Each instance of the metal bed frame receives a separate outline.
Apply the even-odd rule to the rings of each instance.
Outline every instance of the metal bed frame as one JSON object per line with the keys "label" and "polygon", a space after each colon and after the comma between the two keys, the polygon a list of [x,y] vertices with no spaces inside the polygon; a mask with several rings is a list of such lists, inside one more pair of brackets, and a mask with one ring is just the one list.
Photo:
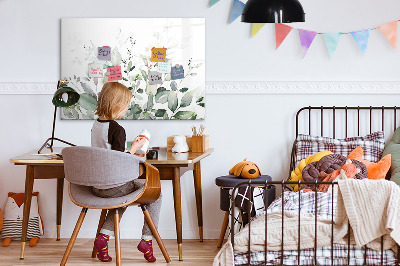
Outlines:
{"label": "metal bed frame", "polygon": [[[384,131],[385,127],[385,114],[387,110],[393,112],[393,119],[394,131],[396,128],[397,112],[400,108],[396,107],[371,107],[373,106],[365,107],[347,107],[338,107],[334,106],[330,107],[310,107],[302,107],[296,114],[296,139],[299,134],[299,126],[300,114],[304,111],[308,111],[308,134],[311,135],[312,128],[311,123],[311,112],[315,110],[319,111],[320,119],[320,136],[324,136],[324,110],[331,110],[332,116],[333,139],[336,137],[336,113],[340,111],[344,113],[344,121],[340,122],[344,123],[345,137],[348,137],[349,113],[356,112],[357,118],[357,136],[360,136],[360,112],[369,112],[369,130],[372,134],[373,117],[373,113],[381,111],[381,130]],[[336,181],[328,182],[323,182],[317,181],[313,182],[295,181],[253,181],[251,180],[243,182],[235,186],[231,195],[235,195],[236,190],[240,187],[247,186],[263,188],[265,192],[266,198],[268,198],[268,187],[272,185],[281,186],[282,194],[287,190],[291,190],[288,185],[297,184],[300,188],[300,184],[315,185],[314,191],[317,192],[318,186],[326,184],[332,185],[332,189],[338,184]],[[264,201],[265,213],[265,238],[264,261],[258,265],[272,265],[267,263],[267,234],[268,230],[267,207],[267,201]],[[231,224],[230,241],[234,249],[234,219],[235,215],[234,200],[232,196],[231,205]],[[331,226],[332,230],[331,245],[331,260],[333,265],[334,261],[333,238],[333,230],[334,218],[333,214],[334,208],[334,193],[332,193],[332,217]],[[317,215],[315,215],[315,231],[313,264],[306,265],[318,265],[316,253],[317,243]],[[280,258],[280,265],[283,265],[284,237],[284,218],[282,215],[282,224]],[[251,251],[250,247],[251,239],[251,220],[250,218],[248,223],[249,231],[249,239],[247,251],[247,265],[251,265]],[[296,140],[293,145],[291,156],[289,177],[291,171],[296,168],[295,161],[296,156],[295,152]],[[350,265],[350,225],[348,225],[347,244],[347,265]],[[301,239],[299,230],[298,236],[297,265],[305,265],[300,263],[300,256],[301,252],[300,245]],[[381,238],[381,248],[380,265],[384,265],[383,256],[383,235]],[[395,265],[400,265],[400,246],[397,245],[398,251]],[[367,265],[367,261],[366,246],[363,246],[364,252],[364,261],[363,265]],[[317,193],[315,193],[315,213],[317,213],[317,201],[318,203]],[[300,203],[298,212],[299,216],[298,225],[300,228]],[[282,212],[284,212],[284,197],[282,197]],[[301,202],[301,193],[299,189],[299,202]],[[250,188],[250,199],[253,192]]]}

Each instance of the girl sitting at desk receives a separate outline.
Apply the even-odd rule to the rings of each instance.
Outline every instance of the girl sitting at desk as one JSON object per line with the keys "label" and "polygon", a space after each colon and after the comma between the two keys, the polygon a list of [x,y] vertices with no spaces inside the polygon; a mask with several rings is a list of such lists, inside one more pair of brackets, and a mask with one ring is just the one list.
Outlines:
{"label": "girl sitting at desk", "polygon": [[[102,92],[100,92],[96,114],[100,116],[94,123],[91,132],[91,146],[98,147],[125,152],[126,134],[124,128],[115,121],[123,117],[127,111],[133,95],[127,87],[117,82],[109,82],[103,85]],[[98,259],[107,263],[112,260],[108,253],[108,245],[109,237],[114,235],[114,221],[113,216],[116,210],[109,210],[99,235],[94,242]],[[114,187],[93,187],[93,194],[97,196],[105,198],[120,197],[131,193],[143,187],[144,183],[135,182],[136,176],[133,176],[130,182]],[[151,263],[157,261],[153,254],[152,243],[152,233],[148,224],[144,221],[141,240],[137,247],[139,251],[144,252],[144,258]],[[146,205],[157,228],[158,224],[162,198],[160,193],[160,197],[154,202]],[[133,142],[128,152],[134,155],[142,158],[145,154],[139,155],[135,153],[146,143],[146,138],[136,138]],[[121,218],[127,207],[117,209]],[[139,168],[139,159],[137,166]]]}

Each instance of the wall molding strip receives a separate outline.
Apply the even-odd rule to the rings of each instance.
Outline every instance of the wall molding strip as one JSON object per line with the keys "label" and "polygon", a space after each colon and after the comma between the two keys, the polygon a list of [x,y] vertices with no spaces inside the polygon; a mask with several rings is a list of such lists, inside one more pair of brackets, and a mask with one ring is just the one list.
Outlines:
{"label": "wall molding strip", "polygon": [[[400,94],[400,81],[312,81],[270,81],[256,82],[234,81],[211,81],[206,83],[206,94]],[[56,83],[0,83],[0,94],[6,95],[31,94],[39,94],[52,95],[56,87]]]}

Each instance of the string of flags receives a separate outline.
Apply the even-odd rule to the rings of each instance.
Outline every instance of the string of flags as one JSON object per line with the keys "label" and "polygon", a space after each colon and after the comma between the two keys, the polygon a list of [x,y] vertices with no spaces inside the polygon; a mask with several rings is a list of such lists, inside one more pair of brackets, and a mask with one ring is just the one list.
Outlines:
{"label": "string of flags", "polygon": [[[362,54],[365,55],[366,52],[371,31],[379,29],[395,51],[397,48],[397,44],[398,20],[397,20],[379,26],[374,28],[370,28],[356,31],[346,32],[340,32],[324,33],[301,29],[295,28],[284,24],[278,23],[275,24],[276,45],[277,50],[281,44],[292,30],[297,30],[299,34],[301,47],[302,47],[302,57],[304,58],[307,52],[317,35],[322,35],[326,45],[330,57],[332,58],[338,46],[341,36],[345,34],[351,34]],[[230,12],[229,25],[241,15],[245,5],[241,0],[233,0],[231,14]],[[267,23],[252,23],[252,29],[251,38],[253,38],[263,27]],[[210,0],[209,7],[211,7],[221,0]]]}

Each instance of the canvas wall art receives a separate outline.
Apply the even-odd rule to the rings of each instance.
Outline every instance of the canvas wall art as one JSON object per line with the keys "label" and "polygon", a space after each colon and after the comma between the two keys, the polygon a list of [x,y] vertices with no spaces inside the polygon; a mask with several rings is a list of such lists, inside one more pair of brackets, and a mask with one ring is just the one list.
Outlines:
{"label": "canvas wall art", "polygon": [[133,97],[127,113],[123,119],[134,120],[142,119],[151,120],[180,120],[205,119],[205,18],[66,18],[61,20],[61,78],[68,80],[68,85],[77,91],[80,95],[80,101],[74,106],[61,109],[61,119],[96,119],[95,111],[97,107],[97,100],[103,84],[107,82],[120,82],[128,87],[132,93]]}

